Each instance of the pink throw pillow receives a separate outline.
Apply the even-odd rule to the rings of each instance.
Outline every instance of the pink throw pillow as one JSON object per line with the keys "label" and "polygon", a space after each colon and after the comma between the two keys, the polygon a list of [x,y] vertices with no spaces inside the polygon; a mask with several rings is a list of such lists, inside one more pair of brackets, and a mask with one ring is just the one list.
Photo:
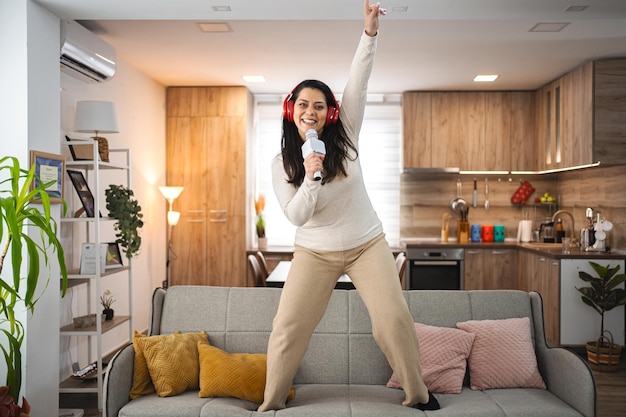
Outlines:
{"label": "pink throw pillow", "polygon": [[528,317],[497,320],[466,321],[457,323],[458,328],[475,334],[475,340],[469,358],[470,384],[471,389],[480,390],[499,388],[514,388],[521,387],[546,389],[545,384],[538,370],[537,362],[531,335],[530,321]]}
{"label": "pink throw pillow", "polygon": [[[431,392],[442,393],[461,393],[463,381],[466,370],[466,361],[470,353],[474,339],[474,335],[454,328],[438,327],[418,323],[414,323],[419,342],[420,360],[424,382]],[[395,388],[402,388],[394,372],[388,382],[386,387]]]}

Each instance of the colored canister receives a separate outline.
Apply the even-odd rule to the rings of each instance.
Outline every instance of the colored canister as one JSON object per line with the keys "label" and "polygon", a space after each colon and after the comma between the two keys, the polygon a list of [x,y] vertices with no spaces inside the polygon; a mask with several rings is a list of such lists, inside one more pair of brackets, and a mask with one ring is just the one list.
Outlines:
{"label": "colored canister", "polygon": [[493,242],[494,240],[494,226],[492,225],[483,225],[482,228],[482,241],[485,242]]}
{"label": "colored canister", "polygon": [[472,224],[471,227],[470,232],[470,236],[471,242],[480,242],[481,240],[481,225],[477,224]]}
{"label": "colored canister", "polygon": [[494,242],[504,242],[505,240],[505,229],[504,225],[495,225],[494,228]]}

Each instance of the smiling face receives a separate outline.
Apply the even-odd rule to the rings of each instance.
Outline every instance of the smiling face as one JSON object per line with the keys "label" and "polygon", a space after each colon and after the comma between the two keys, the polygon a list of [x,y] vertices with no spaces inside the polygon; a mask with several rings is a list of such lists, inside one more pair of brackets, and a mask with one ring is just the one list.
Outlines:
{"label": "smiling face", "polygon": [[324,93],[321,90],[313,88],[303,88],[299,93],[294,105],[294,122],[303,141],[305,141],[305,135],[307,130],[311,129],[315,129],[320,137],[321,137],[327,116],[328,110]]}

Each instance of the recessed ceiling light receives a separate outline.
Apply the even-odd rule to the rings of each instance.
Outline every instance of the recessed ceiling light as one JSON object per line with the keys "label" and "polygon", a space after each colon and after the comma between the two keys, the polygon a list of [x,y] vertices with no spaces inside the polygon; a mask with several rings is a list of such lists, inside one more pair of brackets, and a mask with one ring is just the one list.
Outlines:
{"label": "recessed ceiling light", "polygon": [[538,23],[529,30],[529,32],[559,32],[571,23],[569,22],[557,22],[553,23]]}
{"label": "recessed ceiling light", "polygon": [[212,6],[212,10],[216,12],[227,12],[232,11],[230,6],[226,5],[219,5],[215,6]]}
{"label": "recessed ceiling light", "polygon": [[249,83],[261,83],[266,82],[266,79],[261,75],[244,75],[243,77],[244,81],[245,81]]}
{"label": "recessed ceiling light", "polygon": [[233,32],[229,25],[225,22],[200,22],[196,24],[202,32],[208,33],[229,32]]}
{"label": "recessed ceiling light", "polygon": [[564,10],[567,12],[580,12],[585,10],[590,6],[584,5],[573,5],[568,7]]}
{"label": "recessed ceiling light", "polygon": [[496,80],[499,76],[497,75],[477,75],[474,79],[473,81],[476,82],[492,82]]}

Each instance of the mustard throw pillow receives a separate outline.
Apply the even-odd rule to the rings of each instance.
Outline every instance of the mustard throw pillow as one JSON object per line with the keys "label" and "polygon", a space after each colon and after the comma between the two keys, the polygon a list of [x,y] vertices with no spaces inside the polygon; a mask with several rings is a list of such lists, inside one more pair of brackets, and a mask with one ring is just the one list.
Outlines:
{"label": "mustard throw pillow", "polygon": [[[267,354],[228,353],[205,342],[199,342],[198,346],[200,369],[200,388],[199,397],[234,397],[258,403],[263,402],[266,379],[267,359]],[[294,388],[291,388],[288,398],[290,401],[295,395]]]}
{"label": "mustard throw pillow", "polygon": [[208,343],[206,332],[180,333],[175,334],[136,338],[135,342],[144,355],[149,374],[157,394],[162,397],[173,396],[181,393],[189,389],[199,389],[199,369],[197,344],[200,340]]}
{"label": "mustard throw pillow", "polygon": [[[141,333],[140,333],[135,330],[133,338],[134,352],[134,364],[133,381],[130,393],[130,398],[135,399],[148,394],[155,392],[154,386],[152,383],[148,369],[142,346],[138,341],[138,339],[149,337]],[[151,336],[154,337],[165,337],[163,336]]]}

